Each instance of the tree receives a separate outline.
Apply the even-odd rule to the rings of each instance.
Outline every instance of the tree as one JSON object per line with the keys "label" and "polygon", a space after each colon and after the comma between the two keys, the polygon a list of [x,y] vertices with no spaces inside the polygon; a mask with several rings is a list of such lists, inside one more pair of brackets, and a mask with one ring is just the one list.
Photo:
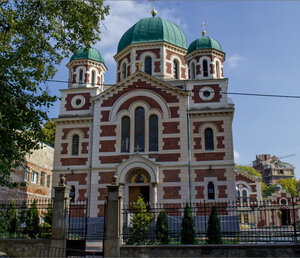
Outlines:
{"label": "tree", "polygon": [[44,124],[43,130],[44,136],[44,142],[52,147],[54,147],[55,140],[56,126],[55,122],[52,119],[48,121]]}
{"label": "tree", "polygon": [[260,172],[254,168],[252,167],[241,165],[235,165],[235,167],[236,169],[248,172],[251,175],[253,175],[257,177],[262,178],[262,176]]}
{"label": "tree", "polygon": [[39,215],[37,207],[36,200],[34,200],[31,206],[28,210],[26,214],[26,222],[25,233],[29,235],[30,238],[34,238],[34,239],[38,238],[40,230],[39,219]]}
{"label": "tree", "polygon": [[167,216],[164,210],[161,210],[159,214],[157,219],[155,233],[156,233],[156,237],[159,243],[162,244],[168,244],[169,241],[168,236],[168,221]]}
{"label": "tree", "polygon": [[138,244],[142,244],[146,242],[148,236],[147,235],[148,231],[151,221],[151,217],[149,213],[146,208],[146,204],[141,196],[139,196],[136,203],[134,203],[133,208],[134,215],[133,216],[132,220],[131,237],[130,242]]}
{"label": "tree", "polygon": [[52,78],[56,72],[56,66],[65,58],[83,46],[87,48],[100,39],[100,23],[109,12],[108,6],[104,6],[102,0],[65,1],[38,0],[34,1],[22,1],[2,0],[0,4],[0,95],[1,102],[0,109],[0,185],[11,185],[10,173],[12,168],[19,166],[25,154],[31,150],[39,148],[38,142],[44,142],[44,136],[42,128],[43,121],[48,120],[46,111],[56,100],[57,96],[50,96],[48,88],[42,83]]}
{"label": "tree", "polygon": [[218,216],[218,214],[217,209],[215,205],[213,205],[211,211],[211,213],[209,217],[207,232],[207,240],[208,244],[222,244],[222,237],[220,223]]}
{"label": "tree", "polygon": [[13,200],[12,199],[9,205],[7,210],[6,217],[8,224],[7,230],[9,234],[9,237],[14,237],[18,230],[18,217],[17,210],[16,208]]}
{"label": "tree", "polygon": [[266,185],[266,184],[262,182],[261,185],[262,196],[265,198],[272,195],[275,191],[275,185]]}
{"label": "tree", "polygon": [[184,244],[194,244],[195,240],[195,236],[194,221],[191,210],[188,204],[186,204],[184,211],[184,216],[182,221],[181,230],[181,243]]}
{"label": "tree", "polygon": [[300,185],[300,181],[298,181],[294,178],[288,178],[286,179],[281,179],[278,181],[278,185],[279,184],[285,189],[286,189],[287,192],[291,193],[291,195],[295,197],[298,196],[297,189]]}
{"label": "tree", "polygon": [[47,210],[43,215],[44,222],[42,226],[42,230],[41,237],[44,238],[49,239],[51,237],[52,233],[52,225],[53,211],[53,207],[52,203],[48,203],[47,208]]}

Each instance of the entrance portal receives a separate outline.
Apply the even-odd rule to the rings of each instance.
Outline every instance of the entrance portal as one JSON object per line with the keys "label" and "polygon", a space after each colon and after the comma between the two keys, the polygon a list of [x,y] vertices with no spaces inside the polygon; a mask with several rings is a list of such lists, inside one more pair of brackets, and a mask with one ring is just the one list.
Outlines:
{"label": "entrance portal", "polygon": [[148,186],[129,186],[129,203],[131,203],[136,202],[139,196],[141,196],[143,199],[145,203],[149,203],[150,199],[150,187]]}
{"label": "entrance portal", "polygon": [[290,213],[288,209],[282,209],[281,211],[281,215],[282,225],[285,226],[291,225],[291,222]]}

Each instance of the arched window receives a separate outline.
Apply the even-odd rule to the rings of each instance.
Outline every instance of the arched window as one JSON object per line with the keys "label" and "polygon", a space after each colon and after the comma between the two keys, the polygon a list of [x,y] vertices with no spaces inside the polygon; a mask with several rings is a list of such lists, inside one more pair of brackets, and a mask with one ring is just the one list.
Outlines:
{"label": "arched window", "polygon": [[130,152],[130,118],[127,116],[126,116],[122,118],[121,127],[121,152]]}
{"label": "arched window", "polygon": [[144,152],[145,140],[145,113],[144,108],[140,107],[138,107],[135,111],[135,151],[138,152]]}
{"label": "arched window", "polygon": [[79,136],[77,135],[73,135],[72,140],[72,155],[78,155],[79,151]]}
{"label": "arched window", "polygon": [[79,73],[79,84],[81,87],[83,80],[83,70],[80,70]]}
{"label": "arched window", "polygon": [[158,117],[155,115],[151,115],[149,119],[149,151],[158,151]]}
{"label": "arched window", "polygon": [[220,65],[218,61],[216,63],[216,74],[217,78],[220,78]]}
{"label": "arched window", "polygon": [[208,65],[207,60],[204,60],[203,63],[203,77],[208,77]]}
{"label": "arched window", "polygon": [[209,182],[208,185],[208,199],[215,199],[215,191],[213,182]]}
{"label": "arched window", "polygon": [[126,70],[126,65],[125,62],[122,66],[122,79],[125,79],[126,77],[126,72],[127,68]]}
{"label": "arched window", "polygon": [[191,63],[190,72],[190,77],[191,79],[195,79],[195,63],[193,62]]}
{"label": "arched window", "polygon": [[92,71],[91,80],[91,85],[94,86],[95,84],[95,71]]}
{"label": "arched window", "polygon": [[248,197],[247,191],[245,190],[243,190],[242,193],[243,203],[247,203]]}
{"label": "arched window", "polygon": [[75,186],[73,185],[72,184],[69,195],[70,199],[70,201],[72,204],[75,200]]}
{"label": "arched window", "polygon": [[148,75],[152,75],[152,58],[150,57],[146,57],[145,62],[145,73],[150,74]]}
{"label": "arched window", "polygon": [[207,128],[206,130],[205,128],[205,150],[209,151],[214,150],[214,139],[213,130],[211,128]]}
{"label": "arched window", "polygon": [[178,79],[179,78],[178,74],[178,70],[179,69],[178,65],[179,67],[178,62],[179,61],[175,60],[173,62],[173,75],[175,79]]}

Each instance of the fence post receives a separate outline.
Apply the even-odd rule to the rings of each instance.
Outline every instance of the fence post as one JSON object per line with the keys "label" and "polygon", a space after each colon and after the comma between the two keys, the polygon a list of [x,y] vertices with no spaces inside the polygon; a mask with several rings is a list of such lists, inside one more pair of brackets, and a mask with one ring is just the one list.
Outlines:
{"label": "fence post", "polygon": [[118,184],[118,177],[115,175],[113,178],[113,183],[107,186],[108,190],[108,193],[105,218],[105,223],[106,231],[105,229],[104,251],[104,257],[120,257],[120,250],[122,231],[122,218],[121,214],[122,204],[122,186]]}
{"label": "fence post", "polygon": [[51,246],[61,248],[61,249],[64,253],[61,255],[66,256],[66,247],[67,233],[66,235],[68,224],[68,214],[67,210],[69,203],[70,197],[69,199],[70,190],[71,188],[65,184],[66,180],[64,176],[60,179],[59,185],[56,187],[54,187],[55,193],[53,204],[53,214],[52,231],[52,235]]}

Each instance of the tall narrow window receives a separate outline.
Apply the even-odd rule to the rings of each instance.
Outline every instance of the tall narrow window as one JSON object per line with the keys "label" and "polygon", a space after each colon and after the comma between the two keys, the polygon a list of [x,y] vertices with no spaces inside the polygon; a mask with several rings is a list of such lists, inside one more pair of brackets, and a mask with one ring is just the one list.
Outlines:
{"label": "tall narrow window", "polygon": [[78,135],[74,135],[72,139],[72,155],[78,155],[79,149],[79,137]]}
{"label": "tall narrow window", "polygon": [[215,191],[213,182],[209,182],[208,185],[208,199],[215,199]]}
{"label": "tall narrow window", "polygon": [[248,191],[244,190],[242,192],[243,203],[247,203],[248,195],[247,197],[247,192]]}
{"label": "tall narrow window", "polygon": [[92,71],[91,81],[91,85],[94,86],[95,84],[95,71]]}
{"label": "tall narrow window", "polygon": [[145,113],[144,108],[140,107],[138,107],[135,111],[135,151],[138,152],[144,152],[145,138]]}
{"label": "tall narrow window", "polygon": [[195,64],[196,63],[192,62],[190,70],[190,75],[191,79],[195,79]]}
{"label": "tall narrow window", "polygon": [[208,64],[206,60],[204,60],[203,63],[203,75],[204,77],[208,77]]}
{"label": "tall narrow window", "polygon": [[152,75],[152,58],[150,57],[146,57],[145,62],[145,73],[150,74],[148,75]]}
{"label": "tall narrow window", "polygon": [[72,184],[69,195],[70,199],[70,201],[72,204],[75,200],[75,186],[73,185]]}
{"label": "tall narrow window", "polygon": [[178,79],[178,71],[179,67],[178,66],[178,62],[179,61],[175,60],[173,62],[173,75],[175,79]]}
{"label": "tall narrow window", "polygon": [[79,75],[79,84],[81,87],[83,80],[83,70],[80,70]]}
{"label": "tall narrow window", "polygon": [[122,66],[122,79],[125,79],[126,77],[126,66],[125,62]]}
{"label": "tall narrow window", "polygon": [[126,116],[122,118],[121,127],[121,152],[130,152],[130,118],[127,116]]}
{"label": "tall narrow window", "polygon": [[216,74],[217,78],[220,78],[220,65],[218,61],[216,63]]}
{"label": "tall narrow window", "polygon": [[214,141],[213,130],[211,128],[207,128],[206,130],[205,128],[205,150],[209,151],[214,150]]}
{"label": "tall narrow window", "polygon": [[151,115],[149,121],[149,151],[158,151],[158,117],[155,115]]}

